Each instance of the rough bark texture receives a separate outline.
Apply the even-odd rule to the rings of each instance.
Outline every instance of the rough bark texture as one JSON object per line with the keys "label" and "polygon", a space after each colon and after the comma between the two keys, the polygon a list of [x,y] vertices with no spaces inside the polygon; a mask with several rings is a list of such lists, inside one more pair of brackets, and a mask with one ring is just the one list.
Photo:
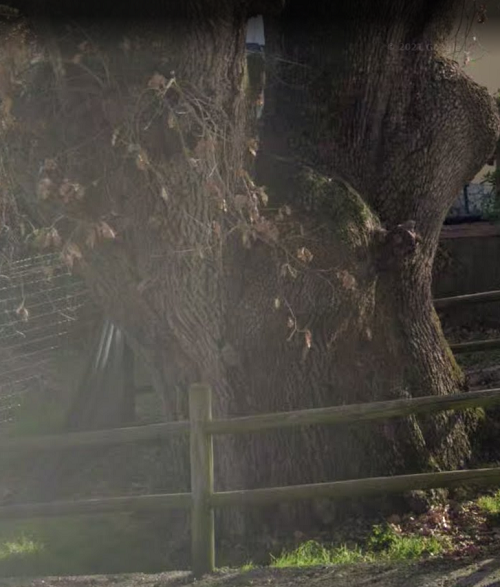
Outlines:
{"label": "rough bark texture", "polygon": [[[455,2],[378,2],[375,14],[370,2],[333,3],[292,0],[278,22],[284,41],[282,60],[274,68],[275,112],[264,135],[261,177],[269,189],[268,212],[262,205],[263,195],[244,172],[247,142],[244,91],[244,23],[251,10],[244,2],[191,0],[175,10],[165,2],[166,17],[156,24],[149,20],[80,21],[66,30],[61,24],[38,26],[39,41],[50,39],[45,59],[23,74],[29,91],[16,96],[4,140],[21,147],[23,158],[10,154],[11,177],[28,191],[37,185],[41,205],[54,217],[65,216],[57,226],[66,241],[64,255],[84,275],[96,299],[145,357],[170,419],[186,416],[186,385],[203,379],[214,387],[215,415],[251,413],[420,395],[453,393],[465,384],[445,341],[430,296],[431,269],[441,223],[460,187],[477,172],[495,146],[498,121],[491,98],[452,63],[439,56],[438,45]],[[372,426],[311,430],[219,443],[217,488],[255,487],[460,466],[468,456],[467,417],[443,416]],[[325,523],[338,513],[318,507],[318,519]],[[318,523],[307,509],[301,523]]]}
{"label": "rough bark texture", "polygon": [[[290,242],[289,253],[306,245],[314,260],[292,280],[289,275],[265,286],[255,277],[262,274],[263,259],[251,269],[235,324],[247,373],[253,372],[247,397],[258,398],[251,407],[257,411],[279,409],[285,402],[292,408],[412,395],[447,394],[463,388],[464,380],[448,348],[432,306],[431,269],[440,229],[447,210],[464,184],[480,169],[494,145],[498,125],[491,98],[454,64],[439,56],[439,44],[451,19],[453,3],[378,3],[377,9],[356,3],[339,9],[327,3],[312,6],[292,1],[278,23],[283,41],[273,66],[274,112],[267,120],[259,179],[269,186],[272,201],[291,204],[306,236]],[[264,440],[255,453],[270,459],[262,477],[252,474],[254,483],[268,483],[271,469],[274,483],[343,477],[439,467],[461,467],[468,454],[467,427],[473,425],[473,417],[444,416],[349,430],[311,433],[305,443],[297,436],[293,457],[270,451]],[[286,350],[285,315],[292,313],[300,328],[311,330],[314,345],[304,359],[304,337],[296,334]],[[273,291],[287,302],[272,316]],[[285,457],[288,466],[286,472],[271,466]],[[348,180],[354,189],[344,188],[338,176]],[[335,447],[330,457],[321,447]]]}

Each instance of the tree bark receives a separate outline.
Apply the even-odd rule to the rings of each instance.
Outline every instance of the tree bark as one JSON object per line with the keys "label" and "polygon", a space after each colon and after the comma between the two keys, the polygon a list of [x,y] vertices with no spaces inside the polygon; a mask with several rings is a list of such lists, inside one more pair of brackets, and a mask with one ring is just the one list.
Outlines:
{"label": "tree bark", "polygon": [[[254,399],[250,409],[259,411],[353,402],[394,397],[452,393],[465,387],[464,379],[446,343],[431,300],[431,269],[443,219],[463,184],[477,173],[494,147],[498,124],[491,98],[453,63],[440,56],[439,47],[453,14],[453,3],[412,3],[383,2],[374,9],[360,2],[349,7],[319,3],[314,7],[292,0],[278,24],[283,45],[272,69],[275,111],[266,121],[259,180],[267,186],[272,205],[292,205],[294,223],[302,224],[302,234],[288,250],[289,258],[305,245],[314,256],[306,269],[295,259],[296,274],[262,284],[263,258],[250,269],[235,322],[247,373],[252,373],[245,396]],[[468,436],[475,417],[443,414],[437,417],[356,427],[348,431],[323,431],[296,437],[292,457],[271,449],[280,446],[263,438],[254,454],[267,456],[268,468],[259,466],[262,476],[251,473],[254,484],[269,484],[269,470],[273,471],[273,484],[288,483],[463,466],[470,452]],[[293,328],[309,329],[314,343],[304,359],[305,336],[296,332],[286,346],[286,317],[292,315]],[[273,295],[287,302],[273,315]],[[285,460],[288,465],[277,471],[271,464]],[[331,460],[321,447],[335,447]],[[266,275],[277,274],[270,263]],[[267,308],[258,314],[250,308]]]}
{"label": "tree bark", "polygon": [[[257,411],[282,410],[284,402],[292,408],[393,397],[452,393],[464,387],[463,377],[449,350],[432,305],[431,270],[440,230],[446,213],[464,183],[476,174],[494,147],[498,124],[491,98],[454,64],[439,55],[439,47],[453,16],[453,3],[378,3],[376,8],[357,2],[351,8],[324,3],[308,4],[292,0],[277,23],[282,46],[270,49],[279,55],[268,73],[274,92],[275,112],[266,119],[259,178],[268,188],[272,205],[291,204],[295,222],[301,223],[306,238],[296,238],[296,251],[305,245],[314,256],[306,271],[296,266],[298,277],[277,279],[265,289],[256,274],[261,272],[264,260],[256,261],[254,273],[250,269],[241,305],[245,310],[235,318],[248,373],[254,373],[246,397],[257,398],[251,407]],[[470,451],[467,434],[474,422],[473,416],[442,415],[436,418],[415,419],[341,431],[309,433],[306,444],[298,436],[285,470],[274,470],[273,484],[287,483],[462,466]],[[312,332],[313,346],[303,361],[304,337],[295,335],[285,351],[285,320],[290,313],[299,326]],[[272,462],[283,462],[285,454],[271,451],[266,438],[254,451],[269,460],[262,477],[252,474],[253,483],[268,483]],[[273,289],[285,302],[272,318]],[[331,460],[321,448],[335,446]],[[267,308],[267,313],[250,313],[250,307]],[[255,334],[251,343],[244,332]]]}
{"label": "tree bark", "polygon": [[[453,392],[464,389],[464,381],[444,339],[431,299],[431,269],[442,220],[462,185],[477,172],[494,147],[499,123],[491,98],[452,63],[439,56],[439,44],[452,17],[455,1],[378,2],[376,8],[362,0],[345,3],[291,1],[279,20],[284,46],[281,59],[268,75],[275,90],[275,115],[267,121],[258,173],[268,189],[269,201],[243,170],[248,167],[248,121],[244,111],[244,22],[252,11],[246,3],[192,0],[175,12],[168,2],[160,25],[148,19],[92,22],[54,31],[65,67],[64,104],[54,107],[54,73],[44,63],[29,70],[28,86],[39,90],[18,95],[11,110],[16,122],[3,135],[28,156],[10,158],[11,175],[38,187],[40,205],[65,218],[58,226],[66,241],[64,255],[84,276],[95,298],[145,357],[170,419],[187,417],[187,398],[182,392],[192,382],[205,381],[214,388],[214,417]],[[474,416],[442,415],[399,422],[275,434],[216,442],[217,489],[279,485],[462,466],[469,453],[468,431]],[[323,507],[284,509],[292,527],[316,525],[343,513]],[[268,520],[283,522],[275,508]]]}

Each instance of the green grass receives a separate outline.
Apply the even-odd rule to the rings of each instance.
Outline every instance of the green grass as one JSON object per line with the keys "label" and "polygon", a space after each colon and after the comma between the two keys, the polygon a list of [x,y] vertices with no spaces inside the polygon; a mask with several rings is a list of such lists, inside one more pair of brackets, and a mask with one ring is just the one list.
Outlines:
{"label": "green grass", "polygon": [[18,557],[29,556],[42,551],[44,547],[42,543],[36,541],[24,536],[20,536],[17,540],[6,541],[0,545],[0,560],[4,560],[13,557]]}
{"label": "green grass", "polygon": [[443,553],[445,549],[443,542],[434,537],[423,536],[404,536],[395,541],[389,548],[385,554],[387,559],[392,561],[401,560],[414,560],[430,556],[435,556]]}
{"label": "green grass", "polygon": [[44,553],[44,544],[38,540],[29,537],[21,534],[16,538],[5,540],[0,543],[0,575],[8,576],[36,574],[37,566],[37,561],[40,561]]}
{"label": "green grass", "polygon": [[399,534],[391,525],[377,525],[373,527],[371,536],[368,538],[367,543],[368,550],[381,557],[390,560],[413,560],[428,556],[434,556],[442,553],[445,549],[445,544],[440,540],[433,536],[422,536],[415,534],[411,535]]}
{"label": "green grass", "polygon": [[487,513],[491,515],[500,515],[500,490],[493,495],[485,496],[480,497],[477,501],[478,506]]}
{"label": "green grass", "polygon": [[324,566],[365,562],[390,561],[410,561],[441,554],[445,551],[446,545],[443,541],[431,536],[407,535],[400,535],[389,526],[375,526],[372,533],[364,547],[357,545],[351,548],[344,545],[334,547],[323,545],[315,541],[308,541],[291,551],[284,551],[277,557],[271,557],[271,566],[279,568],[292,567]]}
{"label": "green grass", "polygon": [[338,559],[342,559],[342,562],[360,562],[354,550],[350,551],[344,547],[334,549],[328,548],[315,541],[309,541],[302,544],[296,549],[289,552],[283,551],[279,557],[271,557],[271,566],[276,568],[293,567],[301,567],[338,564]]}
{"label": "green grass", "polygon": [[168,528],[152,531],[148,524],[125,514],[107,514],[109,515],[72,516],[56,519],[41,519],[18,522],[4,521],[0,527],[0,576],[23,576],[62,575],[127,572],[161,572],[173,565],[168,559],[169,545],[169,535]]}

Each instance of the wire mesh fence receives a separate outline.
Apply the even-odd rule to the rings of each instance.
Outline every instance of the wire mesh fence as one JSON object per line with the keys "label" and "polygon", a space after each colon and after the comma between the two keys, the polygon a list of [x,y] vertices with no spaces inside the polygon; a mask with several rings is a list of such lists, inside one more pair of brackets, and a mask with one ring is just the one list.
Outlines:
{"label": "wire mesh fence", "polygon": [[0,266],[0,425],[13,420],[25,394],[43,394],[51,384],[62,354],[72,351],[84,351],[85,334],[97,315],[97,310],[91,301],[82,280],[73,275],[58,254],[44,254],[18,260]]}
{"label": "wire mesh fence", "polygon": [[476,216],[487,220],[494,211],[495,199],[495,193],[491,186],[487,184],[477,183],[471,183],[464,186],[462,192],[448,212],[447,219],[462,217]]}

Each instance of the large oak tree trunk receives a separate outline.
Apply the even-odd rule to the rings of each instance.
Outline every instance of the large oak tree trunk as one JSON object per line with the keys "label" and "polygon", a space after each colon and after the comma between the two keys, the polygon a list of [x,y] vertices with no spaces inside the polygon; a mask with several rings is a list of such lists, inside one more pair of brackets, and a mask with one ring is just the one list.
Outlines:
{"label": "large oak tree trunk", "polygon": [[[272,203],[292,206],[291,225],[301,224],[301,235],[288,241],[288,250],[279,256],[281,268],[304,246],[314,255],[306,267],[296,258],[294,262],[296,277],[288,271],[276,272],[270,262],[265,288],[261,279],[263,258],[249,271],[235,325],[249,379],[247,397],[253,398],[252,409],[260,411],[382,399],[452,393],[464,389],[464,379],[444,339],[431,297],[431,270],[442,221],[465,181],[476,174],[493,148],[498,125],[490,97],[451,62],[439,56],[439,48],[453,19],[453,3],[413,3],[383,2],[369,9],[366,3],[354,3],[351,8],[325,3],[292,2],[274,26],[279,28],[281,45],[272,47],[270,73],[274,106],[265,123],[259,180],[269,187]],[[461,467],[469,454],[468,432],[474,424],[474,416],[444,415],[371,425],[297,435],[293,451],[284,439],[285,451],[266,439],[256,447],[255,463],[262,454],[269,461],[261,476],[253,473],[247,483],[268,484],[271,469],[274,484]],[[287,343],[286,322],[292,316],[291,327],[311,333],[313,344],[307,353],[304,333],[296,332]],[[273,310],[273,296],[281,298],[280,310]]]}
{"label": "large oak tree trunk", "polygon": [[[253,259],[234,320],[235,335],[244,364],[251,410],[267,412],[272,410],[457,392],[464,389],[464,380],[444,338],[431,300],[431,270],[442,221],[465,181],[475,175],[493,149],[498,125],[491,98],[453,63],[440,56],[439,48],[453,19],[453,3],[378,3],[377,9],[356,1],[352,6],[292,1],[275,24],[282,44],[271,48],[270,80],[274,94],[272,112],[267,116],[258,178],[269,188],[271,204],[292,206],[290,225],[302,229],[283,238],[283,246],[264,272],[266,254]],[[256,485],[306,482],[379,474],[461,467],[469,455],[468,433],[474,425],[474,414],[441,416],[352,427],[348,430],[313,431],[277,442],[255,441],[255,468],[246,481]],[[303,246],[313,255],[310,263],[304,263]],[[285,270],[295,252],[294,273]],[[274,296],[282,300],[279,310],[273,308]],[[307,351],[306,337],[312,336],[312,348]]]}
{"label": "large oak tree trunk", "polygon": [[[488,95],[452,64],[439,56],[438,44],[454,7],[453,1],[377,2],[376,14],[368,2],[333,3],[292,0],[279,21],[284,42],[282,60],[272,76],[276,107],[264,136],[260,176],[268,187],[269,203],[245,172],[249,126],[245,117],[244,32],[248,9],[244,2],[193,0],[174,10],[167,1],[161,25],[150,20],[79,21],[83,28],[38,27],[40,38],[50,33],[49,64],[30,68],[29,91],[16,98],[6,139],[21,145],[26,157],[11,156],[11,173],[20,187],[36,185],[46,213],[65,216],[57,226],[66,239],[64,254],[85,277],[94,296],[143,356],[164,399],[167,418],[186,417],[188,384],[203,379],[214,387],[215,415],[253,413],[420,395],[452,393],[463,388],[463,378],[447,346],[431,302],[431,266],[443,217],[462,185],[476,173],[495,145],[498,120]],[[276,434],[218,442],[217,488],[255,487],[462,466],[469,453],[467,430],[474,418],[443,415],[431,418]],[[309,509],[297,508],[303,523],[318,523]],[[326,509],[318,508],[319,520],[327,519]]]}

